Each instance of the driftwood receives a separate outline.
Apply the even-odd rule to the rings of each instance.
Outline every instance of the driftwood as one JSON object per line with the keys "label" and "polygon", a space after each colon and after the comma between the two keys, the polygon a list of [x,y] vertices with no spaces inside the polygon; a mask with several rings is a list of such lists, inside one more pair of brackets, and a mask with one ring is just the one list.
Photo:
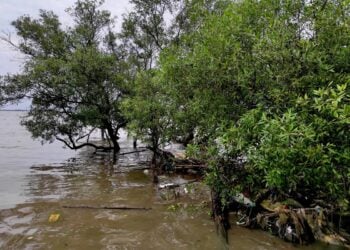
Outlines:
{"label": "driftwood", "polygon": [[206,165],[202,165],[188,164],[176,164],[175,167],[176,168],[192,169],[197,168],[207,168],[207,166]]}
{"label": "driftwood", "polygon": [[177,168],[184,168],[188,169],[203,168],[207,168],[207,166],[205,162],[194,159],[186,158],[174,158],[174,164],[176,167]]}
{"label": "driftwood", "polygon": [[160,184],[159,187],[161,189],[170,188],[168,189],[179,187],[183,185],[186,185],[192,183],[198,182],[198,180],[193,180],[183,183],[172,183]]}
{"label": "driftwood", "polygon": [[137,207],[125,207],[127,206],[119,207],[114,207],[104,206],[100,207],[92,206],[70,206],[64,205],[66,206],[62,206],[63,208],[76,209],[98,209],[115,210],[150,210],[153,208]]}
{"label": "driftwood", "polygon": [[131,168],[125,168],[125,170],[123,171],[115,171],[114,174],[122,174],[129,173],[131,171],[143,171],[152,169],[149,167],[137,167],[133,168],[129,167]]}

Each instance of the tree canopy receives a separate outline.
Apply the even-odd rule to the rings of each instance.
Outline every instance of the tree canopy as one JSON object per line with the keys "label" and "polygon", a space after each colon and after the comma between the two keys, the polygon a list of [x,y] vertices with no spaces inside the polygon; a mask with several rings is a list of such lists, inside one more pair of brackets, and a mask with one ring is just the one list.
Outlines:
{"label": "tree canopy", "polygon": [[[54,13],[41,10],[39,19],[33,19],[28,16],[22,16],[12,23],[20,40],[19,44],[15,45],[20,52],[27,56],[22,72],[15,75],[9,75],[3,78],[1,89],[3,101],[16,100],[24,96],[32,99],[32,103],[29,113],[22,122],[35,138],[40,138],[44,141],[60,140],[71,149],[78,149],[85,146],[91,146],[95,148],[109,148],[119,151],[118,138],[118,130],[126,125],[125,120],[120,111],[119,104],[123,96],[127,91],[127,81],[128,76],[125,69],[126,65],[121,56],[113,49],[111,39],[112,35],[111,30],[113,23],[110,12],[99,9],[103,1],[86,0],[88,1],[78,1],[69,11],[74,21],[74,26],[63,29],[58,18]],[[109,145],[99,145],[90,141],[90,134],[96,129],[102,129],[107,130]]]}

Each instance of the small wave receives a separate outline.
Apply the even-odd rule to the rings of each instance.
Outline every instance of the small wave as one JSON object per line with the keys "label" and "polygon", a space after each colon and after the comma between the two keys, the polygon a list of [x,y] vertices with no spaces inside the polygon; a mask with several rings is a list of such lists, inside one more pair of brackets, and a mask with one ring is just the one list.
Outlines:
{"label": "small wave", "polygon": [[20,146],[0,146],[0,149],[13,149],[20,148]]}

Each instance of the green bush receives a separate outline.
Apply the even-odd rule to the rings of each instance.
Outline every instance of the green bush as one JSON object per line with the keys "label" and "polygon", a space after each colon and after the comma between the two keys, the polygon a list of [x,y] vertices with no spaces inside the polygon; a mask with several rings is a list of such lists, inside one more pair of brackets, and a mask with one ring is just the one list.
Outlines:
{"label": "green bush", "polygon": [[[247,112],[236,125],[225,131],[218,141],[216,148],[216,164],[225,164],[235,169],[231,174],[230,178],[226,178],[226,186],[231,185],[230,190],[242,189],[240,191],[249,191],[253,194],[264,188],[275,188],[285,193],[298,192],[310,198],[322,197],[339,205],[343,209],[347,209],[350,196],[350,97],[348,85],[338,85],[335,87],[331,86],[314,91],[312,97],[306,96],[299,98],[294,108],[290,109],[282,114],[272,114],[259,108]],[[239,178],[239,184],[231,180]],[[217,176],[216,170],[210,174]],[[237,159],[241,159],[240,164]]]}

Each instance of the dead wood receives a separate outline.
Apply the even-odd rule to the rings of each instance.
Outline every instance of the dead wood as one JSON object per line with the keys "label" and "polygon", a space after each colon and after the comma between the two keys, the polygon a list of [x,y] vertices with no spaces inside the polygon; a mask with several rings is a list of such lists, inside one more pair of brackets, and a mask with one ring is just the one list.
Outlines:
{"label": "dead wood", "polygon": [[127,206],[117,207],[101,206],[102,207],[92,206],[70,206],[64,205],[66,206],[62,206],[63,208],[74,209],[98,209],[115,210],[150,210],[153,208],[137,207],[125,207]]}
{"label": "dead wood", "polygon": [[190,164],[180,165],[176,164],[176,166],[175,164],[176,168],[184,168],[188,169],[201,168],[205,168],[208,166],[204,165],[198,165]]}
{"label": "dead wood", "polygon": [[172,183],[160,184],[159,187],[161,189],[170,188],[168,189],[179,187],[183,185],[185,185],[197,182],[200,180],[192,180],[184,183]]}

